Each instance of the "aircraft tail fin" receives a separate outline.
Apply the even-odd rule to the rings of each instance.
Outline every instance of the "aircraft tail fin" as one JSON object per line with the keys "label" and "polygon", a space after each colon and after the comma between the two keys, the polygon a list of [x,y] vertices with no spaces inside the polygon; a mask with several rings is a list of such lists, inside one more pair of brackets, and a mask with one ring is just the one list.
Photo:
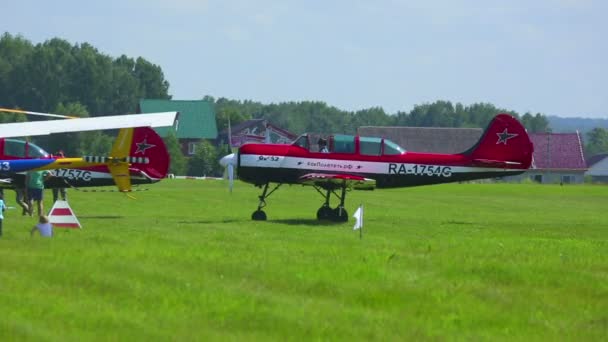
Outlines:
{"label": "aircraft tail fin", "polygon": [[477,143],[470,149],[463,153],[470,156],[475,164],[516,169],[528,169],[532,161],[533,145],[523,125],[515,118],[508,114],[498,114],[490,123]]}
{"label": "aircraft tail fin", "polygon": [[151,179],[160,179],[165,178],[168,172],[170,159],[169,154],[162,138],[150,127],[138,127],[134,128],[124,128],[120,130],[112,148],[110,155],[113,161],[107,164],[114,180],[120,191],[126,192],[131,191],[131,186],[130,171],[138,171],[144,174]]}

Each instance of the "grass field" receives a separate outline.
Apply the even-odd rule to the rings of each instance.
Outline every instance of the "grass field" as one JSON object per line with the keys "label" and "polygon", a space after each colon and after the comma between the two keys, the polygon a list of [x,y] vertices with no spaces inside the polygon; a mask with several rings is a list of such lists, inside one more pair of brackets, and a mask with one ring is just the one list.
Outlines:
{"label": "grass field", "polygon": [[[225,181],[165,180],[131,200],[118,193],[86,193],[69,190],[70,202],[84,228],[80,230],[57,230],[52,240],[28,236],[35,219],[22,216],[18,209],[5,212],[4,234],[0,240],[0,340],[124,340],[128,339],[215,340],[401,340],[410,339],[505,340],[606,340],[608,336],[608,186],[546,186],[527,184],[456,184],[404,189],[349,193],[346,206],[351,216],[360,202],[366,207],[363,240],[352,229],[353,219],[343,224],[319,224],[314,217],[323,199],[312,188],[286,185],[268,199],[267,222],[252,222],[249,217],[257,205],[258,188],[238,182],[230,195]],[[9,205],[14,205],[14,191],[5,192]],[[50,208],[50,190],[45,204]]]}

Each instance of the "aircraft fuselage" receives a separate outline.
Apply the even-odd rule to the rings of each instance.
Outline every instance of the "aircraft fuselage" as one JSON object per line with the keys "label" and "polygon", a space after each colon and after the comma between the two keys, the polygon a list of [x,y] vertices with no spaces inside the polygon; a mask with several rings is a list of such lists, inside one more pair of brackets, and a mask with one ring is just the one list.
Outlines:
{"label": "aircraft fuselage", "polygon": [[360,156],[341,154],[308,152],[296,146],[262,145],[253,144],[242,146],[238,156],[238,175],[241,180],[258,185],[264,184],[269,182],[291,184],[299,183],[300,177],[310,173],[339,174],[355,175],[376,180],[376,188],[385,188],[404,187],[463,181],[478,179],[500,177],[520,174],[526,169],[512,169],[477,166],[471,166],[471,159],[463,155],[451,155],[408,153],[396,156]]}

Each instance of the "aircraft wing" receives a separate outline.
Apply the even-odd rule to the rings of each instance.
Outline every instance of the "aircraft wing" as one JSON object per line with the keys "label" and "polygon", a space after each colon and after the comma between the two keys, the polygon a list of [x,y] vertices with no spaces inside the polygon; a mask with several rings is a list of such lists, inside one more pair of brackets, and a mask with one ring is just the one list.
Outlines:
{"label": "aircraft wing", "polygon": [[496,167],[507,168],[521,165],[523,164],[519,162],[505,161],[500,160],[480,159],[473,159],[473,165],[485,167]]}
{"label": "aircraft wing", "polygon": [[134,127],[162,127],[173,126],[176,120],[177,112],[162,112],[164,113],[133,114],[84,118],[40,121],[23,122],[0,124],[0,138],[46,135],[56,133],[75,132],[97,130],[114,129]]}
{"label": "aircraft wing", "polygon": [[311,173],[310,173],[304,175],[299,178],[299,182],[304,185],[318,186],[324,188],[328,188],[340,187],[346,182],[347,187],[359,190],[372,190],[376,187],[376,182],[374,179],[366,178],[360,176],[348,174]]}

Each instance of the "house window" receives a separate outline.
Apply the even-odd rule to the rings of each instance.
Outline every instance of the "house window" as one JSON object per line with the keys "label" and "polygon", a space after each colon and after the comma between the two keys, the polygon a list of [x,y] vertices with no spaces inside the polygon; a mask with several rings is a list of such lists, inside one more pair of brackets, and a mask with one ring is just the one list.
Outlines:
{"label": "house window", "polygon": [[564,184],[569,184],[574,182],[574,176],[570,175],[562,175],[561,178],[561,183]]}
{"label": "house window", "polygon": [[196,143],[194,142],[189,142],[188,145],[188,155],[194,155],[196,151]]}

